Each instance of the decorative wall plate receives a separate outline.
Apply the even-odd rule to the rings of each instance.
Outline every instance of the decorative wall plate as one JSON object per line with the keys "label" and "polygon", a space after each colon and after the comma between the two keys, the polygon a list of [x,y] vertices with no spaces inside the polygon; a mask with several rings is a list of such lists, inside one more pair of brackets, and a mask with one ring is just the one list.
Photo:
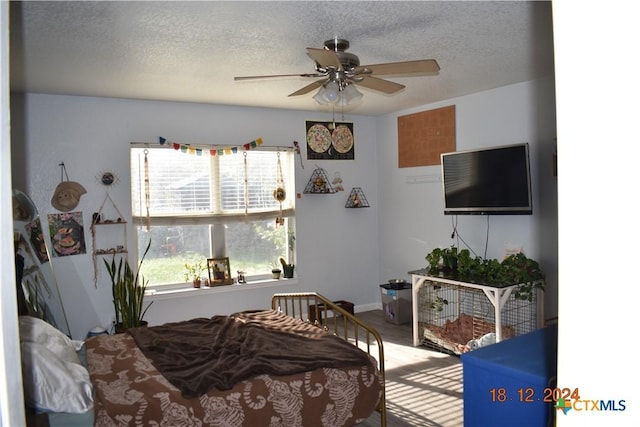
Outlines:
{"label": "decorative wall plate", "polygon": [[327,127],[321,124],[315,124],[307,131],[307,144],[314,152],[319,153],[323,153],[328,150],[332,143],[331,134]]}
{"label": "decorative wall plate", "polygon": [[96,179],[99,183],[107,187],[115,185],[119,182],[119,177],[115,174],[112,172],[108,171],[104,171],[99,173]]}
{"label": "decorative wall plate", "polygon": [[354,141],[352,132],[347,126],[343,125],[339,125],[333,130],[332,135],[332,144],[335,150],[339,153],[346,153],[350,151],[353,146]]}

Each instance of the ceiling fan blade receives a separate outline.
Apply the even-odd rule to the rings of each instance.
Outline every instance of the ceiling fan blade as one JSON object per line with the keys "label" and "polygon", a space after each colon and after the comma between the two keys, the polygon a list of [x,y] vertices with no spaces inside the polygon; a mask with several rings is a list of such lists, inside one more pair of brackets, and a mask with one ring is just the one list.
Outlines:
{"label": "ceiling fan blade", "polygon": [[290,74],[270,75],[248,76],[244,76],[234,77],[234,81],[238,81],[254,79],[272,78],[279,77],[322,77],[325,75],[316,73],[306,74]]}
{"label": "ceiling fan blade", "polygon": [[360,86],[390,94],[396,93],[406,87],[401,84],[378,78],[369,76],[361,76],[363,80],[359,81],[354,81],[354,83]]}
{"label": "ceiling fan blade", "polygon": [[439,65],[435,59],[426,59],[424,60],[420,60],[400,62],[369,65],[358,66],[355,70],[355,74],[359,74],[362,73],[367,74],[366,70],[371,70],[370,74],[379,75],[391,75],[429,73],[438,72],[440,69]]}
{"label": "ceiling fan blade", "polygon": [[310,92],[317,88],[319,88],[325,82],[322,80],[318,80],[296,91],[287,96],[296,96],[305,94]]}
{"label": "ceiling fan blade", "polygon": [[324,68],[331,67],[337,68],[335,69],[342,71],[343,67],[338,57],[334,51],[329,50],[325,49],[313,48],[307,48],[307,52],[308,56]]}

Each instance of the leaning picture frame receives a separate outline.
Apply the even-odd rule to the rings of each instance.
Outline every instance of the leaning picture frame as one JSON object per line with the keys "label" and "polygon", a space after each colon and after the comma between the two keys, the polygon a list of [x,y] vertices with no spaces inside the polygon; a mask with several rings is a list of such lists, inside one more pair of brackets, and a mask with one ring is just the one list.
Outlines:
{"label": "leaning picture frame", "polygon": [[230,268],[230,263],[228,257],[221,258],[207,258],[207,266],[208,270],[209,280],[211,286],[227,285],[233,284],[235,280],[231,277]]}

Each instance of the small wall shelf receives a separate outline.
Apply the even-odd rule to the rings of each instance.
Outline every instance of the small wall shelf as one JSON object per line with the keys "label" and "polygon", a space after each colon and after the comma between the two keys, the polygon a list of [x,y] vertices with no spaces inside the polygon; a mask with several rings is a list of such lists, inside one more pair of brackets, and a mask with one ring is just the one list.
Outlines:
{"label": "small wall shelf", "polygon": [[[98,275],[98,265],[103,263],[97,261],[99,256],[116,255],[121,255],[127,257],[128,251],[126,246],[127,240],[127,224],[121,212],[107,193],[105,198],[97,212],[93,216],[91,225],[92,245],[92,258],[94,266],[94,286],[97,287]],[[105,210],[105,204],[109,200],[111,207]],[[106,216],[104,215],[112,215],[113,217]]]}
{"label": "small wall shelf", "polygon": [[330,194],[336,192],[329,182],[328,178],[325,171],[321,168],[316,168],[313,173],[311,177],[305,188],[304,193],[309,194]]}
{"label": "small wall shelf", "polygon": [[362,189],[359,187],[354,187],[351,191],[344,208],[361,208],[370,207],[370,206],[364,194]]}

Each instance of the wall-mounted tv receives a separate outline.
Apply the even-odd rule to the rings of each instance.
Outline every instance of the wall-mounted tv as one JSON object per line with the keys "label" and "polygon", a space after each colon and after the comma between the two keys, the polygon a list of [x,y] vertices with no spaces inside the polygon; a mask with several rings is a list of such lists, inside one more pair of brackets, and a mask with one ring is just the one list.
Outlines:
{"label": "wall-mounted tv", "polygon": [[448,215],[469,214],[479,214],[483,215],[498,214],[532,214],[531,188],[529,154],[529,147],[527,143],[518,144],[447,153],[441,154],[442,175],[444,202],[444,213]]}

